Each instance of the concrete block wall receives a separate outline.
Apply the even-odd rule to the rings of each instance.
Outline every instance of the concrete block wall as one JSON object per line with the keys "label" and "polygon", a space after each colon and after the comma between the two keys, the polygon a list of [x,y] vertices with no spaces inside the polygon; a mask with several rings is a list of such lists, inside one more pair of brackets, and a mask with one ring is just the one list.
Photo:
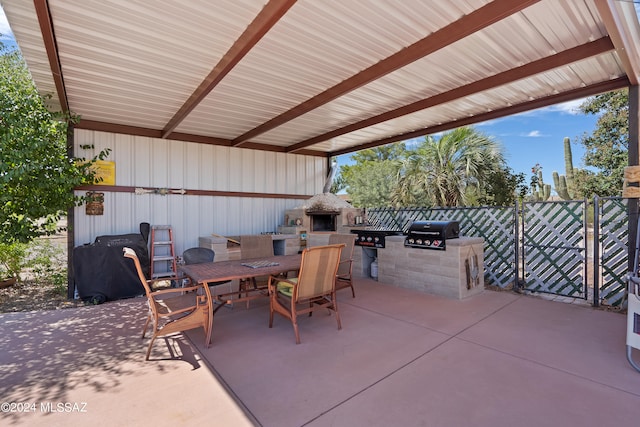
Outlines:
{"label": "concrete block wall", "polygon": [[[238,245],[229,244],[226,238],[213,236],[204,236],[199,238],[199,246],[211,249],[215,252],[214,262],[241,259],[241,247]],[[298,253],[301,248],[299,236],[295,235],[284,235],[272,235],[274,246],[274,254],[279,255],[293,255]],[[230,236],[235,240],[240,241],[240,236]]]}
{"label": "concrete block wall", "polygon": [[[386,240],[386,248],[378,251],[378,278],[380,282],[418,290],[433,294],[450,298],[461,299],[480,293],[484,290],[484,276],[483,239],[474,237],[462,237],[446,241],[446,250],[434,250],[404,247],[404,236],[388,236]],[[465,262],[471,263],[473,259],[477,259],[477,279],[468,288],[467,268]]]}
{"label": "concrete block wall", "polygon": [[214,259],[215,262],[231,260],[240,260],[240,249],[239,245],[236,247],[228,247],[227,239],[222,237],[208,236],[199,237],[199,246],[213,250],[215,254]]}

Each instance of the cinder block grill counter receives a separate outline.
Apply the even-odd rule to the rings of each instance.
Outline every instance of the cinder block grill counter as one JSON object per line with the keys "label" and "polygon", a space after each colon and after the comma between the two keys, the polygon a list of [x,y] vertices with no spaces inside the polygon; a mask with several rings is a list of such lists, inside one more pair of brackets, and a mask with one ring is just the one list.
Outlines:
{"label": "cinder block grill counter", "polygon": [[455,239],[447,240],[445,250],[432,251],[419,248],[405,247],[405,236],[386,236],[386,249],[378,251],[378,281],[385,284],[414,289],[449,298],[462,299],[481,293],[484,289],[484,259],[483,248],[484,242],[483,238],[462,236]]}

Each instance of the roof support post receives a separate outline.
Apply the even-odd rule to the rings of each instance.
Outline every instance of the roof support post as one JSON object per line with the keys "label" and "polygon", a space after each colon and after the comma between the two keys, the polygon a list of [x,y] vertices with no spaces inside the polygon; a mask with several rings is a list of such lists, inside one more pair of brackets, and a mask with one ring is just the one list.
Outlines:
{"label": "roof support post", "polygon": [[[636,166],[640,165],[640,146],[639,142],[640,126],[640,86],[634,85],[629,87],[629,94],[628,98],[629,108],[628,166]],[[633,271],[635,262],[635,249],[637,245],[637,235],[639,211],[640,204],[638,198],[628,198],[628,271]]]}
{"label": "roof support post", "polygon": [[[67,299],[73,299],[75,294],[75,287],[73,267],[73,251],[75,238],[74,231],[74,214],[76,208],[72,207],[67,210],[67,231],[66,229],[67,237]],[[74,143],[75,139],[74,124],[71,120],[68,120],[67,135],[67,155],[69,159],[73,159],[75,156]]]}

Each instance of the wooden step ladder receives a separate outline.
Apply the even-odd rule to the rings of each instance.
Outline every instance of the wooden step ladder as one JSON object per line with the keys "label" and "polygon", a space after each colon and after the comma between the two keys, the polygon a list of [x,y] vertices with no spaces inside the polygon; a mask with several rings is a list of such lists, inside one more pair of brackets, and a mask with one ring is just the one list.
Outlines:
{"label": "wooden step ladder", "polygon": [[176,260],[172,229],[170,225],[154,225],[151,230],[150,257],[151,261],[150,270],[150,274],[152,279],[167,277],[175,277],[177,274],[177,264]]}

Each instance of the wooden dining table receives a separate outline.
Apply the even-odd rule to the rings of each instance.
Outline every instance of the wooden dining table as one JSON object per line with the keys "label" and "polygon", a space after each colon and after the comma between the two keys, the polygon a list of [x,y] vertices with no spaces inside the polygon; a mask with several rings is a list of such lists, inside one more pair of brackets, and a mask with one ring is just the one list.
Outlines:
{"label": "wooden dining table", "polygon": [[[250,278],[281,274],[300,270],[301,254],[283,255],[250,259],[232,260],[186,265],[181,265],[178,270],[188,277],[194,282],[206,286],[207,283]],[[212,295],[218,305],[214,308],[214,312],[223,306],[234,303],[267,296],[266,287],[260,287],[241,291],[246,296],[241,296],[238,291]]]}

